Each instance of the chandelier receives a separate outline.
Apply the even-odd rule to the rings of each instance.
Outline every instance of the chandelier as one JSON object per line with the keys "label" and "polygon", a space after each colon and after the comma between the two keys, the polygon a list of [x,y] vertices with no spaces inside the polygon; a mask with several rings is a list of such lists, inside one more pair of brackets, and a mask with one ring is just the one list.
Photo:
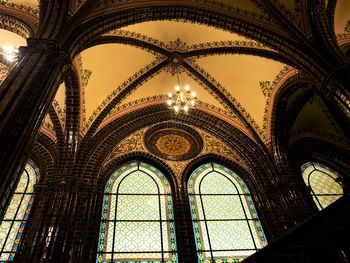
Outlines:
{"label": "chandelier", "polygon": [[179,75],[176,71],[178,83],[175,87],[175,93],[170,92],[167,94],[168,100],[167,98],[167,103],[170,109],[172,109],[177,113],[181,112],[188,113],[188,111],[196,105],[196,92],[192,91],[192,93],[189,85],[186,85],[182,88],[180,84]]}

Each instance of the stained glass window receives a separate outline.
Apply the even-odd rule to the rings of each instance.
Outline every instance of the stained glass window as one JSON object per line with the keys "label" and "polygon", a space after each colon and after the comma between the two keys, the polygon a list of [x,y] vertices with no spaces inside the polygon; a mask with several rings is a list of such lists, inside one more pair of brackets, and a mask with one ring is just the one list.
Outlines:
{"label": "stained glass window", "polygon": [[328,167],[319,163],[313,162],[309,162],[304,164],[301,168],[302,176],[306,185],[311,188],[311,195],[319,210],[323,209],[340,198],[343,194],[343,190],[340,184],[336,181],[339,177],[339,174],[335,171]]}
{"label": "stained glass window", "polygon": [[99,238],[97,257],[97,262],[145,262],[159,263],[164,262],[168,263],[177,262],[177,258],[175,232],[171,190],[169,183],[165,177],[159,170],[152,166],[142,162],[130,162],[117,170],[109,179],[105,187]]}
{"label": "stained glass window", "polygon": [[34,198],[33,191],[34,186],[38,180],[40,175],[38,167],[33,162],[29,161],[26,166],[24,171],[21,176],[14,194],[6,211],[3,219],[0,223],[0,262],[10,262],[14,261],[14,257],[20,244],[22,235],[27,222]]}
{"label": "stained glass window", "polygon": [[211,262],[226,263],[239,262],[268,244],[260,222],[250,193],[246,185],[238,175],[225,167],[215,163],[209,163],[201,166],[195,170],[189,178],[188,187],[188,191],[198,258],[198,262],[203,263]]}

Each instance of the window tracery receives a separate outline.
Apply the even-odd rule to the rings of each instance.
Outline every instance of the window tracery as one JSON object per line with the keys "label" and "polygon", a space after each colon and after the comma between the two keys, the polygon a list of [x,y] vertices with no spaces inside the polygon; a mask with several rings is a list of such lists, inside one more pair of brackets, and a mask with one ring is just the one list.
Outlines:
{"label": "window tracery", "polygon": [[25,229],[34,198],[33,194],[34,186],[38,181],[40,176],[39,168],[31,161],[29,161],[26,166],[21,176],[9,205],[7,208],[3,219],[0,223],[0,262],[10,262],[14,261],[14,258],[20,244],[24,229]]}
{"label": "window tracery", "polygon": [[339,178],[339,174],[335,171],[328,167],[322,164],[315,162],[309,162],[304,164],[301,168],[302,176],[304,181],[306,185],[310,187],[312,197],[319,210],[321,210],[333,203],[343,195],[343,190],[341,186],[337,181]]}
{"label": "window tracery", "polygon": [[130,162],[117,170],[109,179],[105,187],[100,229],[100,234],[98,246],[97,262],[150,262],[154,263],[161,262],[177,262],[176,242],[174,220],[171,190],[169,183],[163,174],[156,168],[148,164],[141,162]]}
{"label": "window tracery", "polygon": [[268,244],[254,205],[253,200],[246,185],[240,177],[232,171],[221,165],[214,163],[207,163],[196,169],[189,178],[188,189],[193,225],[199,262],[225,262],[229,263],[234,262],[239,262]]}

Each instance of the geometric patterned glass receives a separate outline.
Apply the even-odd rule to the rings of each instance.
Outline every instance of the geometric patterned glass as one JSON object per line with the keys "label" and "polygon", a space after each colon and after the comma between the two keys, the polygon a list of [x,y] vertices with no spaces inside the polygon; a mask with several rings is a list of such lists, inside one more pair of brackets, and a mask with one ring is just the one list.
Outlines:
{"label": "geometric patterned glass", "polygon": [[322,164],[314,162],[309,162],[302,165],[301,170],[302,175],[303,179],[307,186],[311,187],[311,194],[313,199],[319,210],[323,209],[334,202],[338,199],[343,196],[343,189],[339,183],[335,180],[339,179],[339,174],[335,171],[328,167]]}
{"label": "geometric patterned glass", "polygon": [[195,236],[198,259],[199,263],[215,262],[219,263],[223,262],[228,263],[241,261],[268,244],[254,205],[253,200],[246,185],[240,177],[232,171],[221,165],[214,163],[207,163],[196,169],[189,178],[188,189],[193,227]]}
{"label": "geometric patterned glass", "polygon": [[34,185],[38,182],[40,174],[37,166],[31,161],[29,161],[26,166],[24,171],[21,176],[9,205],[6,210],[4,217],[0,223],[0,262],[13,262],[14,258],[20,244],[24,229],[26,225],[31,208],[34,200],[33,191]]}
{"label": "geometric patterned glass", "polygon": [[178,262],[177,257],[175,233],[173,209],[171,191],[169,183],[163,174],[156,168],[146,163],[135,161],[126,164],[113,173],[109,179],[105,187],[97,255],[96,262],[145,262],[159,263],[164,262],[168,263]]}

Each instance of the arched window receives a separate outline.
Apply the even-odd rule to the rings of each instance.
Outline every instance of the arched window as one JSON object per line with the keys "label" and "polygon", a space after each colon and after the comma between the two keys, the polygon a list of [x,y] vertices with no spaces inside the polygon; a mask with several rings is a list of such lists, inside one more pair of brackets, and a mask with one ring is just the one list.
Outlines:
{"label": "arched window", "polygon": [[177,258],[175,232],[171,189],[169,183],[163,174],[159,170],[152,166],[142,162],[130,162],[117,170],[109,179],[105,187],[98,247],[97,262],[177,262]]}
{"label": "arched window", "polygon": [[199,262],[239,262],[263,247],[268,245],[254,205],[252,198],[246,185],[239,176],[232,171],[216,163],[209,163],[201,166],[194,171],[189,179],[188,186],[188,190],[198,257]]}
{"label": "arched window", "polygon": [[343,194],[343,189],[340,184],[336,181],[339,177],[339,174],[335,171],[328,167],[319,163],[313,162],[309,162],[304,164],[301,168],[302,175],[303,179],[307,186],[311,187],[311,194],[319,210],[323,209],[340,198]]}
{"label": "arched window", "polygon": [[6,211],[3,219],[0,223],[0,262],[12,262],[19,246],[25,226],[27,222],[34,198],[33,193],[33,189],[38,180],[40,175],[38,167],[33,162],[29,161],[26,166],[24,171],[21,176],[14,194]]}

